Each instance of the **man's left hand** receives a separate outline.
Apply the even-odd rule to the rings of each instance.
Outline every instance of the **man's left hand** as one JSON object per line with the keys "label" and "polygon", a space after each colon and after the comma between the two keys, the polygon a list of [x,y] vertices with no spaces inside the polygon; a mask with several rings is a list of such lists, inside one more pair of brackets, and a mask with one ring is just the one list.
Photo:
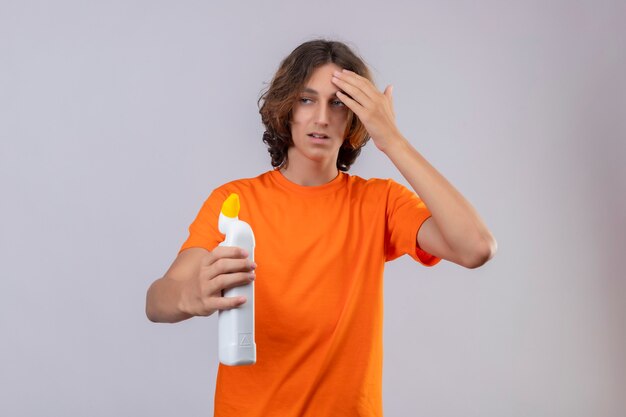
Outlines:
{"label": "man's left hand", "polygon": [[335,71],[331,81],[342,90],[337,93],[337,97],[358,116],[378,149],[384,151],[395,139],[402,137],[396,125],[392,94],[392,85],[388,85],[383,92],[378,91],[370,80],[344,68],[343,72]]}

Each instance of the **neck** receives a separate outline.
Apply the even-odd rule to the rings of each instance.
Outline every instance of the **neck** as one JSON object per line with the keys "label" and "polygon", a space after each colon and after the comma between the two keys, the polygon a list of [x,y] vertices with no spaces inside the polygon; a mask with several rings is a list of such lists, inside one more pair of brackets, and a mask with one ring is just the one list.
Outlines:
{"label": "neck", "polygon": [[296,161],[291,159],[288,154],[288,158],[285,164],[280,170],[283,175],[290,181],[301,186],[317,186],[326,184],[336,178],[339,172],[336,166],[336,161],[322,163],[304,158]]}

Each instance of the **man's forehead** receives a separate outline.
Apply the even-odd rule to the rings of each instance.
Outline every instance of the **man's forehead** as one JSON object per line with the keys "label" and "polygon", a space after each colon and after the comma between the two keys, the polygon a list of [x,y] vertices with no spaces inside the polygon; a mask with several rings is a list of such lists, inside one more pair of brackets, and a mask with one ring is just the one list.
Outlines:
{"label": "man's forehead", "polygon": [[[310,87],[304,87],[302,90],[303,93],[306,93],[319,96],[320,94],[318,91]],[[336,93],[340,90],[331,90],[331,93],[330,91],[329,96],[336,96]]]}

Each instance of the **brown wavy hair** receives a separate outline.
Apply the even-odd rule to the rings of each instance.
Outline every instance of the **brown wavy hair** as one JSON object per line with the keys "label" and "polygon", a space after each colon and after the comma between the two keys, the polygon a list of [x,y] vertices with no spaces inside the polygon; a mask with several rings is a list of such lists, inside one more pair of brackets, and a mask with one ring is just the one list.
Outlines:
{"label": "brown wavy hair", "polygon": [[[268,147],[273,168],[281,166],[287,161],[287,151],[293,144],[291,134],[290,123],[292,119],[292,109],[302,89],[315,70],[324,64],[333,63],[340,67],[354,72],[372,81],[371,73],[364,61],[342,42],[317,39],[303,43],[293,50],[281,63],[269,86],[261,96],[257,102],[262,121],[266,129],[263,135],[263,141]],[[337,168],[342,171],[347,171],[359,155],[363,146],[368,142],[369,136],[364,126],[354,113],[348,108],[348,121],[344,135],[344,141],[339,151],[337,162]]]}

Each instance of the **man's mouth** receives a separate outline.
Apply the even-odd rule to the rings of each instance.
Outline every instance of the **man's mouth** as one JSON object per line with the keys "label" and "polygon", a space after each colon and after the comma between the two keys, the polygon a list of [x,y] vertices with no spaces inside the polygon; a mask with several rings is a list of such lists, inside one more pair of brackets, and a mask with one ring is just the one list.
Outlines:
{"label": "man's mouth", "polygon": [[314,132],[307,135],[310,137],[312,137],[322,139],[328,139],[328,136],[324,134],[320,133]]}

